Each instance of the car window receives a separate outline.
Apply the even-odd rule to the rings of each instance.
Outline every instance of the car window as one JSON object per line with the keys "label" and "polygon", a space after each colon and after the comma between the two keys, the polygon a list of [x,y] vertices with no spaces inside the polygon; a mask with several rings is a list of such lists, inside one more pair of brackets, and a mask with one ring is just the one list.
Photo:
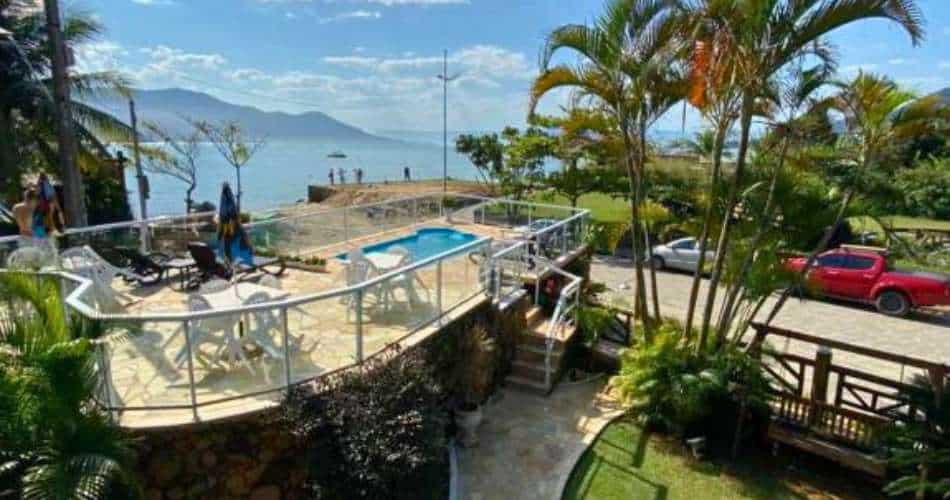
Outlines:
{"label": "car window", "polygon": [[876,262],[873,258],[860,256],[850,256],[846,264],[846,268],[854,270],[864,270],[872,268]]}
{"label": "car window", "polygon": [[691,240],[686,240],[673,245],[673,248],[680,250],[691,250],[695,248],[695,241]]}
{"label": "car window", "polygon": [[823,256],[818,258],[818,264],[823,267],[831,267],[840,268],[845,267],[845,256],[835,254]]}

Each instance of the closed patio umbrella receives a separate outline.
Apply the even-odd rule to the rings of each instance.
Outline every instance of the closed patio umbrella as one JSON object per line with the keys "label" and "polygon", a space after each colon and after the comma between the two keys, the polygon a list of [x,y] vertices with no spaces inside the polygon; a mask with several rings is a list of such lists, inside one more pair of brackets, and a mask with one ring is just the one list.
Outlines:
{"label": "closed patio umbrella", "polygon": [[253,264],[253,254],[251,245],[240,219],[240,215],[233,192],[228,183],[224,182],[219,205],[217,235],[218,243],[218,255],[229,263],[242,262],[249,265]]}

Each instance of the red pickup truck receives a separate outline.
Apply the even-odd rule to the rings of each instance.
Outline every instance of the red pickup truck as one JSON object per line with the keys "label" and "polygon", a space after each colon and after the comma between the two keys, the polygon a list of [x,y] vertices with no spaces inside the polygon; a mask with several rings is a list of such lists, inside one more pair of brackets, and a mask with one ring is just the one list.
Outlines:
{"label": "red pickup truck", "polygon": [[[840,248],[820,254],[817,260],[808,273],[808,283],[824,295],[836,298],[872,304],[882,313],[894,316],[904,316],[914,307],[950,305],[950,275],[925,272],[905,272],[893,270],[889,265],[885,255],[871,250]],[[806,258],[793,258],[786,261],[787,267],[794,272],[800,272],[805,266]]]}

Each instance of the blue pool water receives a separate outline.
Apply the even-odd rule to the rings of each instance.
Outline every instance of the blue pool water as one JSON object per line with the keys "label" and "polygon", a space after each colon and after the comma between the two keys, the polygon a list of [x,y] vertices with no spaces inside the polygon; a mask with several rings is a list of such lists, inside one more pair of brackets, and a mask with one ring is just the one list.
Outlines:
{"label": "blue pool water", "polygon": [[[361,248],[365,254],[376,253],[385,253],[395,246],[406,248],[411,254],[414,261],[422,260],[459,247],[476,240],[478,236],[445,228],[432,228],[430,229],[421,229],[411,236],[390,240]],[[335,256],[340,260],[347,260],[346,252]]]}

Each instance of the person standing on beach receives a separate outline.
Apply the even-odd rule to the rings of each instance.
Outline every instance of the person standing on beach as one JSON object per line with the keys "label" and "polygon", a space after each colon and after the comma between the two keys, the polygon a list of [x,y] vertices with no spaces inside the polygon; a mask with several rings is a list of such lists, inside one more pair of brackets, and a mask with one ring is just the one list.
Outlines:
{"label": "person standing on beach", "polygon": [[341,166],[338,170],[338,176],[340,185],[345,185],[345,171]]}
{"label": "person standing on beach", "polygon": [[361,168],[357,168],[355,172],[356,174],[357,184],[362,184],[363,180],[363,169]]}
{"label": "person standing on beach", "polygon": [[329,178],[329,182],[330,186],[336,185],[335,184],[334,169],[330,168],[328,176]]}
{"label": "person standing on beach", "polygon": [[404,166],[404,181],[409,182],[411,182],[410,170],[408,166]]}

